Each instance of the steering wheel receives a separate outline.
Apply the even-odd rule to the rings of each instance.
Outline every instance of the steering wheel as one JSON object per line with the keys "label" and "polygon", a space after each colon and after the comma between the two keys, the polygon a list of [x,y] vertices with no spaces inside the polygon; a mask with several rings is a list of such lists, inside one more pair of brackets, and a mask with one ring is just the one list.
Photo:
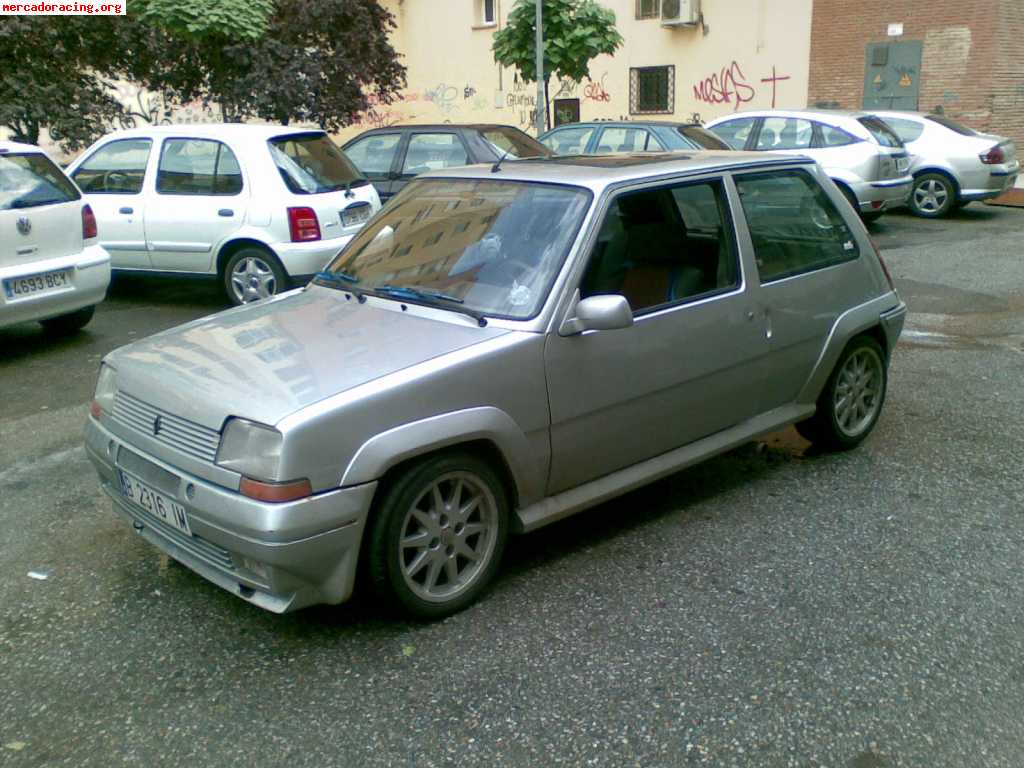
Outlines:
{"label": "steering wheel", "polygon": [[102,179],[102,186],[105,191],[119,191],[125,188],[129,179],[128,174],[122,171],[111,170],[104,173]]}

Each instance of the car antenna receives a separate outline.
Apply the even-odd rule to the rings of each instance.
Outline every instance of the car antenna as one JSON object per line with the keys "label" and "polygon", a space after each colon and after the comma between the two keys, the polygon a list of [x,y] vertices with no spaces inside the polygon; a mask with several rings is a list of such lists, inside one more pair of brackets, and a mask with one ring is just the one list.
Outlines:
{"label": "car antenna", "polygon": [[504,153],[498,161],[493,165],[491,169],[491,173],[496,173],[500,171],[501,164],[508,156],[512,152],[512,147],[509,147]]}

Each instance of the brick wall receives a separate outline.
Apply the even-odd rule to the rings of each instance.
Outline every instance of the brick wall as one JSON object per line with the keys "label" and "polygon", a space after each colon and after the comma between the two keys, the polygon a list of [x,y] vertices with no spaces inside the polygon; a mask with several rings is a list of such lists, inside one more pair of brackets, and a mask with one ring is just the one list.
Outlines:
{"label": "brick wall", "polygon": [[[923,43],[919,108],[927,112],[941,106],[948,117],[958,118],[974,128],[1011,136],[1024,148],[1024,22],[1024,3],[1019,0],[905,0],[897,4],[887,0],[815,0],[813,7],[808,105],[830,101],[844,108],[861,108],[864,92],[866,44],[917,40]],[[904,24],[902,37],[888,37],[887,26],[898,21]]]}

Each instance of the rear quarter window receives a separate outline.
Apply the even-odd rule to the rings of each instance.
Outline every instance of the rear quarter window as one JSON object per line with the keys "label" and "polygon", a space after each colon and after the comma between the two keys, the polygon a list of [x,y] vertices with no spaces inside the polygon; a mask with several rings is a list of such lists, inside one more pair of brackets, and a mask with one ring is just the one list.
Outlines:
{"label": "rear quarter window", "polygon": [[81,195],[75,186],[51,160],[41,153],[0,153],[0,210],[22,209],[68,202],[79,199]]}
{"label": "rear quarter window", "polygon": [[761,284],[767,283],[821,269],[856,259],[859,252],[852,231],[817,181],[807,171],[792,169],[737,176],[735,180],[754,247]]}
{"label": "rear quarter window", "polygon": [[895,131],[887,124],[879,118],[870,116],[858,118],[858,122],[865,128],[866,128],[878,144],[884,147],[895,148],[903,148],[903,143]]}

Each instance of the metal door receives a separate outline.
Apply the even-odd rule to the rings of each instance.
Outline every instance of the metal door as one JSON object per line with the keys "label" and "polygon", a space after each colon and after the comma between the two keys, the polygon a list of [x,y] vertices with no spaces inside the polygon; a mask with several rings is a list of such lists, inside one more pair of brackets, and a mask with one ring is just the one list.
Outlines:
{"label": "metal door", "polygon": [[870,109],[918,110],[922,47],[921,41],[906,41],[902,42],[870,43],[866,45],[866,58],[863,109]]}

